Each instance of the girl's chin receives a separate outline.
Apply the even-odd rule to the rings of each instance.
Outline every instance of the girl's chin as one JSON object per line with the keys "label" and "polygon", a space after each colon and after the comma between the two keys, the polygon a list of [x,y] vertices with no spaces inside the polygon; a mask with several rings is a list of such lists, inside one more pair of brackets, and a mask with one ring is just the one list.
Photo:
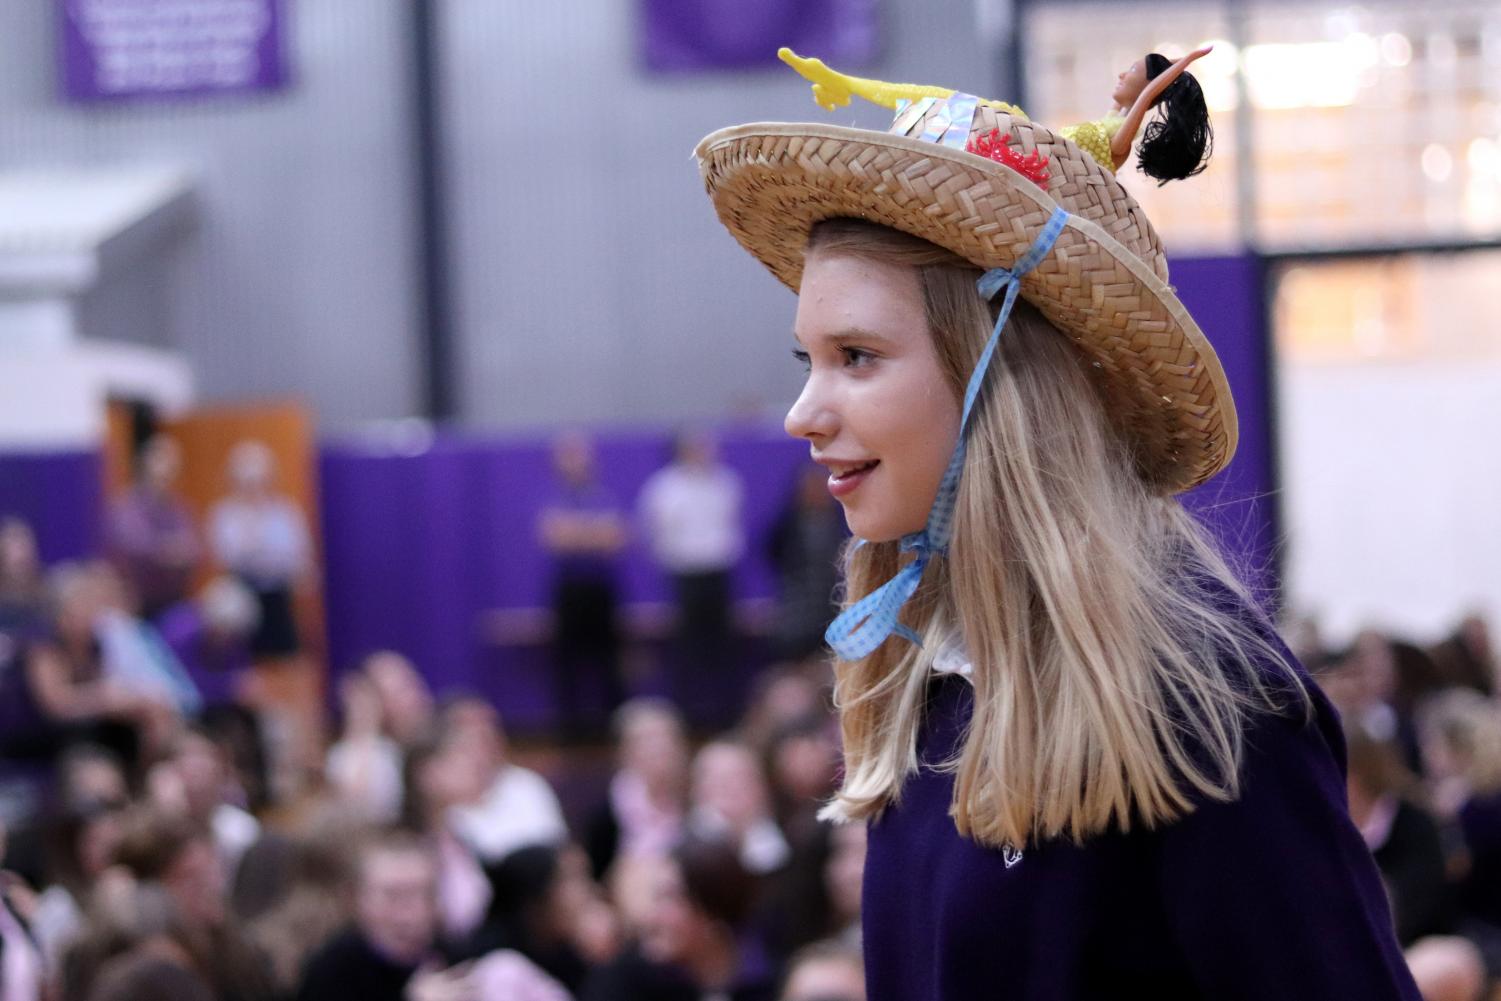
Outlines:
{"label": "girl's chin", "polygon": [[891,520],[865,515],[858,511],[845,507],[846,524],[854,536],[869,543],[896,542],[905,536],[921,530],[923,526],[919,525],[914,528],[902,528],[893,524]]}

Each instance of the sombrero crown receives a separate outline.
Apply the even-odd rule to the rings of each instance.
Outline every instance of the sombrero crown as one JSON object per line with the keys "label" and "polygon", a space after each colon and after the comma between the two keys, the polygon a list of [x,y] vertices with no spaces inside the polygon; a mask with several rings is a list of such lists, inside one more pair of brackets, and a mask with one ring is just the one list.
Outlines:
{"label": "sombrero crown", "polygon": [[817,124],[755,123],[719,130],[702,139],[694,152],[717,215],[738,241],[795,292],[799,288],[806,242],[815,223],[837,217],[862,217],[943,246],[983,270],[1012,267],[1060,206],[1069,216],[1046,257],[1020,279],[1020,294],[1082,350],[1109,413],[1134,447],[1141,476],[1164,493],[1183,490],[1205,481],[1228,463],[1238,439],[1235,411],[1224,372],[1212,347],[1167,283],[1168,271],[1160,240],[1138,204],[1096,157],[1009,105],[933,88],[920,88],[928,95],[900,105],[891,132]]}

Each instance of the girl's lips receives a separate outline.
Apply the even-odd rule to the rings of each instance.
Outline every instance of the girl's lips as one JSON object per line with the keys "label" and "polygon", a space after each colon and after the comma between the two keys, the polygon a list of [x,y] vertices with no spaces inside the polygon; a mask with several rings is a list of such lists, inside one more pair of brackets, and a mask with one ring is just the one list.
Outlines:
{"label": "girl's lips", "polygon": [[850,494],[860,486],[879,464],[879,460],[875,460],[865,465],[849,471],[841,475],[830,475],[828,482],[828,488],[831,494],[836,498],[842,499]]}

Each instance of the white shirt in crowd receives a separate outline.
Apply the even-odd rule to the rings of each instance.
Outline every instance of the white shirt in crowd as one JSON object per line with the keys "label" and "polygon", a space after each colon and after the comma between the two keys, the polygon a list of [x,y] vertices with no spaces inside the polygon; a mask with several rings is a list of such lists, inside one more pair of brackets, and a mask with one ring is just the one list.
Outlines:
{"label": "white shirt in crowd", "polygon": [[506,765],[481,801],[471,806],[456,808],[452,819],[455,832],[485,862],[497,861],[516,849],[538,844],[556,845],[566,841],[568,832],[556,794],[546,780],[536,773],[516,765]]}
{"label": "white shirt in crowd", "polygon": [[286,497],[273,497],[257,503],[231,497],[216,504],[211,515],[210,535],[215,557],[229,569],[266,588],[286,585],[302,573],[308,565],[310,548],[307,528],[300,509]]}
{"label": "white shirt in crowd", "polygon": [[642,489],[640,509],[654,556],[663,567],[672,573],[694,573],[727,570],[736,564],[744,551],[744,533],[741,518],[742,488],[738,475],[722,464],[700,469],[672,463],[651,476]]}

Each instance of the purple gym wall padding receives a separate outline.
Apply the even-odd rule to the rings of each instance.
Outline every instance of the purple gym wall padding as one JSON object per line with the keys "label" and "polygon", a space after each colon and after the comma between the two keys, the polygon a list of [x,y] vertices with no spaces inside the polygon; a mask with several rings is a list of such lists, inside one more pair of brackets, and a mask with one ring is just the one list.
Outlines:
{"label": "purple gym wall padding", "polygon": [[1180,297],[1211,342],[1226,371],[1239,416],[1239,445],[1229,468],[1185,496],[1185,504],[1212,527],[1267,604],[1275,603],[1277,584],[1276,550],[1280,531],[1273,446],[1272,347],[1262,307],[1261,261],[1251,256],[1170,260],[1171,277]]}
{"label": "purple gym wall padding", "polygon": [[96,451],[64,451],[60,452],[18,452],[0,453],[0,517],[17,516],[30,524],[37,536],[40,555],[45,564],[99,555],[103,546],[103,482],[102,459]]}

